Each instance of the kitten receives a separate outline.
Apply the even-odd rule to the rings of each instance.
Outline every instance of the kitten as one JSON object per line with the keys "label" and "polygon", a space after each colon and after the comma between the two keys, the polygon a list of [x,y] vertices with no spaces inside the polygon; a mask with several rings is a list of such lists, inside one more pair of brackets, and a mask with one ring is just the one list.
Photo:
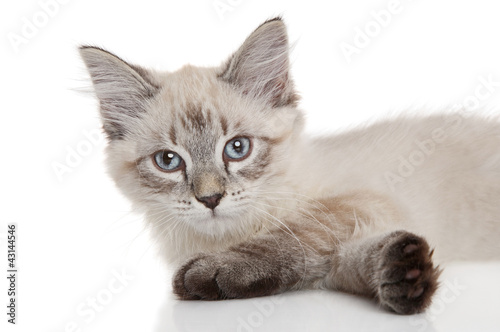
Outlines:
{"label": "kitten", "polygon": [[89,72],[99,101],[104,130],[108,138],[107,159],[110,174],[120,189],[145,215],[167,261],[180,267],[173,280],[174,292],[182,299],[216,300],[271,295],[294,289],[323,288],[371,296],[388,309],[401,314],[419,313],[428,307],[438,284],[439,269],[433,263],[431,246],[436,248],[435,259],[491,259],[500,257],[500,123],[496,120],[456,115],[439,115],[421,118],[402,117],[331,137],[309,137],[302,133],[304,120],[289,71],[289,48],[286,27],[279,17],[260,25],[226,63],[217,68],[200,68],[188,65],[173,73],[151,71],[131,64],[100,48],[84,46],[79,49]]}

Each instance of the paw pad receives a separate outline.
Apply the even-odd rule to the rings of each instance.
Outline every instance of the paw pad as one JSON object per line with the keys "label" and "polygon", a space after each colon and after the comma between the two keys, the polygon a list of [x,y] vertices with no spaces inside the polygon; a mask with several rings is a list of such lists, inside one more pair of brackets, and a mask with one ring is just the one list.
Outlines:
{"label": "paw pad", "polygon": [[436,290],[438,283],[438,279],[440,272],[438,268],[434,267],[431,259],[432,253],[426,241],[422,238],[407,232],[397,232],[399,234],[390,236],[382,251],[382,261],[380,279],[380,286],[378,292],[378,297],[383,305],[396,312],[402,314],[411,314],[421,312],[430,305],[432,297]]}

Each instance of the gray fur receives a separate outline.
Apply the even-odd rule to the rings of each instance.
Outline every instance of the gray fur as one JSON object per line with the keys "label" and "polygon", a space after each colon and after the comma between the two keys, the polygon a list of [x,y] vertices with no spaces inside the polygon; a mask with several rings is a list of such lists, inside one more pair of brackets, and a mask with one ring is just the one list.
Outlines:
{"label": "gray fur", "polygon": [[[500,125],[497,119],[470,118],[457,120],[451,116],[438,116],[419,119],[402,118],[332,137],[310,138],[302,133],[303,119],[289,69],[289,47],[285,24],[278,18],[266,22],[256,29],[228,61],[217,68],[199,68],[188,65],[173,73],[152,71],[132,65],[99,48],[81,47],[81,55],[88,68],[100,105],[104,129],[110,139],[107,151],[108,170],[120,189],[145,216],[162,255],[179,269],[174,278],[174,292],[182,299],[204,299],[209,300],[270,295],[293,289],[326,288],[371,296],[388,309],[405,315],[420,312],[429,306],[438,283],[439,270],[433,263],[431,246],[436,246],[436,255],[443,258],[491,259],[500,257],[500,206]],[[431,137],[436,128],[445,133],[426,163],[393,192],[389,191],[383,176],[400,156],[412,153],[415,141]],[[227,142],[240,137],[250,140],[252,148],[244,158],[232,160],[224,153]],[[154,156],[158,151],[173,152],[182,158],[182,167],[166,172],[156,164]]]}

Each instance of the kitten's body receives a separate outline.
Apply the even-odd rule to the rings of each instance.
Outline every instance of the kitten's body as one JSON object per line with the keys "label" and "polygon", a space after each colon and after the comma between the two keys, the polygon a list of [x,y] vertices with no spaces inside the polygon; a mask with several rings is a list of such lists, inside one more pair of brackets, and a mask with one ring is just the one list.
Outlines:
{"label": "kitten's body", "polygon": [[[301,136],[293,145],[290,154],[302,157],[288,160],[287,173],[283,175],[285,185],[259,196],[266,197],[265,204],[277,206],[264,208],[277,219],[284,220],[289,210],[294,211],[300,202],[312,200],[312,206],[320,206],[314,200],[356,193],[368,195],[375,193],[384,196],[398,213],[396,222],[389,221],[386,213],[379,216],[379,220],[369,226],[362,226],[362,230],[368,234],[398,229],[404,229],[423,235],[435,249],[434,259],[439,262],[460,259],[498,259],[500,255],[500,127],[496,121],[455,113],[421,118],[403,117],[365,127],[339,135],[313,138],[306,135]],[[178,229],[164,230],[159,225],[163,216],[151,217],[147,219],[156,227],[154,234],[159,235],[158,242],[165,247],[161,251],[171,263],[181,263],[196,253],[221,250],[254,235],[261,227],[249,228],[247,233],[208,237],[194,229]]]}
{"label": "kitten's body", "polygon": [[[273,294],[290,289],[321,287],[374,296],[385,306],[399,313],[417,313],[428,306],[437,285],[438,270],[432,265],[430,248],[421,235],[429,241],[439,259],[460,258],[487,259],[500,257],[500,125],[497,120],[451,115],[420,118],[400,118],[332,137],[312,138],[302,134],[303,121],[288,71],[288,45],[285,28],[280,20],[271,20],[258,28],[228,62],[219,68],[198,68],[187,66],[174,73],[158,73],[131,66],[101,49],[82,47],[82,55],[89,69],[100,101],[105,130],[109,137],[108,160],[111,174],[122,191],[143,211],[167,261],[182,265],[174,280],[174,290],[183,299],[237,298]],[[235,141],[239,148],[247,141],[249,147],[241,158],[232,158]],[[172,165],[176,155],[183,160],[173,169],[160,168]]]}
{"label": "kitten's body", "polygon": [[[434,258],[440,261],[454,259],[500,259],[500,126],[497,119],[470,117],[466,114],[450,114],[419,118],[400,118],[352,131],[342,135],[310,140],[305,142],[306,149],[301,150],[307,155],[298,160],[297,166],[293,170],[292,177],[301,179],[300,192],[312,197],[334,196],[355,191],[366,190],[387,195],[402,215],[403,228],[424,235],[436,250]],[[300,162],[308,159],[315,159],[314,164]],[[328,166],[328,161],[333,161],[333,166]]]}

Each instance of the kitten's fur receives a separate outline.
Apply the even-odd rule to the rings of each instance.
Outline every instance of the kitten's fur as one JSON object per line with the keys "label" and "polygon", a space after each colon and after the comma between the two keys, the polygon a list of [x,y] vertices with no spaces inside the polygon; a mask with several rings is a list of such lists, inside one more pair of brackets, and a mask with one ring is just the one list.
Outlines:
{"label": "kitten's fur", "polygon": [[[431,261],[429,242],[438,258],[488,259],[500,257],[500,125],[497,120],[453,115],[413,118],[403,117],[332,137],[307,138],[302,132],[303,118],[289,72],[288,42],[285,24],[278,18],[266,22],[256,29],[233,56],[219,68],[184,67],[173,73],[153,71],[130,65],[112,54],[96,47],[81,47],[80,51],[90,73],[100,105],[104,128],[109,140],[107,159],[111,175],[120,189],[146,216],[167,260],[180,266],[174,280],[174,291],[182,299],[226,299],[267,295],[300,288],[326,288],[373,296],[384,306],[398,313],[419,313],[428,306],[436,289],[439,271]],[[227,160],[224,153],[225,144],[234,137],[249,137],[253,143],[248,157],[240,161]],[[153,154],[162,150],[174,151],[185,161],[178,171],[167,173],[154,166]],[[397,169],[405,158],[413,158],[414,170]]]}

